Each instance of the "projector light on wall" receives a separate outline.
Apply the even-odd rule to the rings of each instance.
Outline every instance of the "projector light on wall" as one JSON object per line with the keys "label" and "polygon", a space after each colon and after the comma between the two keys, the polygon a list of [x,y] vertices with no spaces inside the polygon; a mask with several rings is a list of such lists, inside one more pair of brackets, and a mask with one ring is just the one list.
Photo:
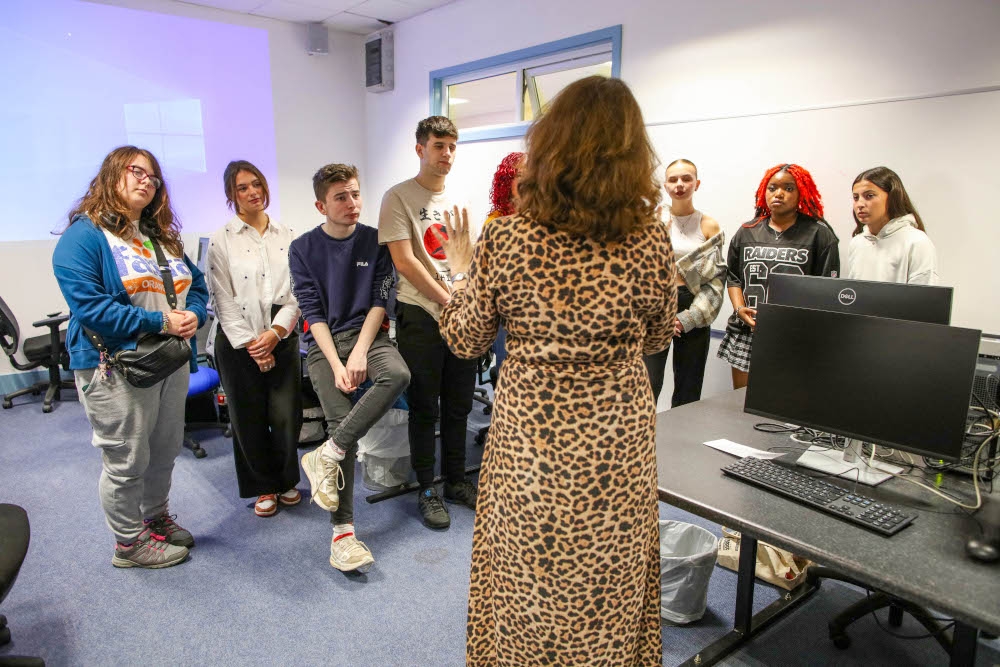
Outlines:
{"label": "projector light on wall", "polygon": [[382,92],[394,90],[394,72],[393,61],[394,57],[393,40],[393,34],[391,30],[381,30],[366,37],[365,47],[366,89],[371,92]]}

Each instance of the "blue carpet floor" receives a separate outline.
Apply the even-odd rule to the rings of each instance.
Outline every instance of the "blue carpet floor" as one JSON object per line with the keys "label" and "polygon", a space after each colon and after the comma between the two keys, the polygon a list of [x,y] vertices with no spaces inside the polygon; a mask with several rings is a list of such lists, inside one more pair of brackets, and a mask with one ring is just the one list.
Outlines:
{"label": "blue carpet floor", "polygon": [[[350,578],[330,568],[327,558],[331,533],[328,514],[305,502],[264,520],[253,515],[250,501],[237,498],[230,441],[209,432],[200,435],[209,457],[198,461],[185,449],[175,469],[171,509],[198,540],[189,562],[159,571],[119,570],[110,565],[113,543],[98,502],[99,455],[89,444],[89,429],[81,407],[73,400],[58,404],[53,414],[42,415],[36,402],[0,412],[0,502],[14,502],[27,509],[32,527],[31,547],[15,588],[0,609],[8,617],[13,639],[0,653],[44,656],[48,665],[112,665],[134,663],[241,665],[459,666],[464,663],[464,638],[473,512],[452,507],[452,528],[440,533],[421,526],[413,494],[372,505],[363,501],[368,492],[359,482],[355,497],[356,530],[377,559],[369,575]],[[723,663],[729,665],[947,665],[947,658],[932,639],[906,641],[887,636],[870,617],[851,626],[852,648],[839,652],[826,637],[826,619],[863,594],[849,587],[829,582],[793,615]],[[717,567],[712,577],[706,618],[688,627],[664,626],[664,666],[677,664],[729,630],[735,596],[736,574]],[[662,517],[694,522],[718,533],[719,527],[670,507],[661,506]],[[978,665],[1000,664],[1000,651],[993,642],[980,644]],[[762,584],[755,590],[757,610],[778,598],[777,590]],[[488,420],[477,407],[469,433]],[[922,634],[921,628],[908,619],[900,633]],[[481,451],[470,443],[470,464]]]}

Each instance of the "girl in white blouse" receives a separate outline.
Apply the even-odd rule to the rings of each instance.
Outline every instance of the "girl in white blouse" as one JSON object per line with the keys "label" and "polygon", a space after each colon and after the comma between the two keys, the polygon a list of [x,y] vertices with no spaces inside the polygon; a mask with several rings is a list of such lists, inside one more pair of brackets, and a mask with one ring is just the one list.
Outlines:
{"label": "girl in white blouse", "polygon": [[233,430],[234,454],[240,497],[257,497],[255,512],[258,516],[272,516],[280,505],[294,505],[301,501],[301,493],[295,488],[300,478],[297,457],[298,438],[301,424],[301,363],[296,326],[300,311],[291,290],[287,253],[294,236],[292,230],[272,220],[265,211],[269,203],[269,189],[264,175],[250,161],[231,161],[223,174],[227,203],[236,214],[210,238],[206,270],[213,308],[220,325],[215,344],[216,361],[228,401]]}

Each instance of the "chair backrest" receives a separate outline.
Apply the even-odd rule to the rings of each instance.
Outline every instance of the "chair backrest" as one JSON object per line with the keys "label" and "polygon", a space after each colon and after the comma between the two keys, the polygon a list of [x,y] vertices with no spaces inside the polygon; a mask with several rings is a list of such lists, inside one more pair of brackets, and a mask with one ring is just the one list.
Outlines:
{"label": "chair backrest", "polygon": [[19,327],[16,320],[8,305],[0,297],[0,347],[7,356],[11,357],[17,352],[20,342]]}

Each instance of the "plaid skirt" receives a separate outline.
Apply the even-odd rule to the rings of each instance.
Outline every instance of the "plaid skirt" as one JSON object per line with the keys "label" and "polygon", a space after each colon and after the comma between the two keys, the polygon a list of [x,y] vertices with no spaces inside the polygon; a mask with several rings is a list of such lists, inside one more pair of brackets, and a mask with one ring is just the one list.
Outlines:
{"label": "plaid skirt", "polygon": [[717,356],[722,359],[738,370],[745,372],[749,372],[752,342],[752,333],[743,333],[735,334],[727,332],[722,341],[719,347]]}

